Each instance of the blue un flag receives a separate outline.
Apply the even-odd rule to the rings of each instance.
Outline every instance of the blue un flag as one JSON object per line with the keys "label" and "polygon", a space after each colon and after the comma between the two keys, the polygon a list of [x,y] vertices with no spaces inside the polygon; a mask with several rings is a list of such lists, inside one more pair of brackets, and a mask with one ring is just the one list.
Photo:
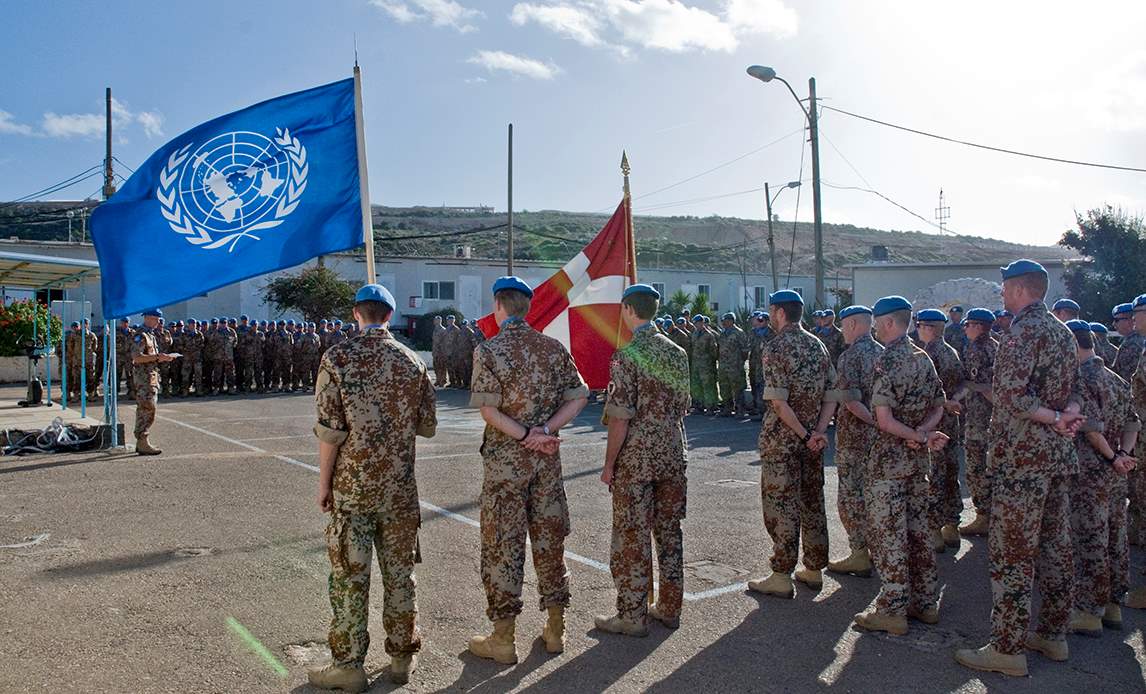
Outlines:
{"label": "blue un flag", "polygon": [[177,137],[153,154],[112,198],[92,212],[92,236],[101,268],[103,310],[106,318],[119,317],[191,298],[228,284],[301,263],[316,256],[356,247],[363,243],[354,104],[354,79],[347,80],[275,98],[202,124]]}

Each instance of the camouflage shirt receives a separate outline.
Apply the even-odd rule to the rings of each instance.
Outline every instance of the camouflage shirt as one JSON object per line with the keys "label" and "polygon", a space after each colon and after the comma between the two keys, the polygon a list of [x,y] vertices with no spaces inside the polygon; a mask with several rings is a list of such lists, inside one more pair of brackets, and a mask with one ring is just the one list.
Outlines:
{"label": "camouflage shirt", "polygon": [[615,477],[619,483],[642,482],[664,479],[678,479],[683,476],[686,462],[685,435],[683,420],[690,406],[688,361],[684,351],[665,336],[648,324],[636,330],[628,345],[614,353],[610,365],[610,379],[603,420],[607,424],[609,418],[629,420],[628,434],[616,462]]}
{"label": "camouflage shirt", "polygon": [[150,329],[144,328],[135,333],[132,339],[130,357],[133,363],[133,382],[137,387],[145,382],[155,386],[159,385],[159,362],[153,362],[141,364],[134,364],[134,359],[139,356],[156,355],[160,353],[154,333]]}
{"label": "camouflage shirt", "polygon": [[711,331],[701,328],[694,333],[691,344],[692,369],[715,369],[718,351],[716,338]]}
{"label": "camouflage shirt", "polygon": [[1146,340],[1139,333],[1134,332],[1124,338],[1117,352],[1117,357],[1110,368],[1122,378],[1127,381],[1131,380],[1143,353]]}
{"label": "camouflage shirt", "polygon": [[1094,333],[1094,348],[1097,355],[1101,357],[1108,366],[1113,364],[1117,358],[1118,349],[1111,344],[1107,336],[1103,334]]}
{"label": "camouflage shirt", "polygon": [[992,384],[993,394],[991,466],[993,470],[1008,469],[1012,474],[1021,472],[1049,476],[1073,474],[1077,466],[1077,457],[1072,440],[1055,432],[1051,426],[1031,421],[1030,416],[1039,406],[1062,411],[1072,402],[1081,403],[1078,388],[1078,366],[1075,341],[1069,329],[1049,312],[1043,303],[1037,302],[1016,313],[1010,329],[998,347]]}
{"label": "camouflage shirt", "polygon": [[[968,342],[964,327],[955,321],[945,326],[943,339],[947,344],[953,348],[958,356],[962,357]],[[952,390],[947,392],[951,394]]]}
{"label": "camouflage shirt", "polygon": [[[775,338],[764,347],[762,359],[764,383],[763,399],[786,401],[802,424],[809,430],[815,429],[822,404],[826,400],[839,400],[839,392],[832,389],[836,381],[836,375],[825,346],[820,340],[796,322],[784,327]],[[805,444],[795,432],[783,423],[774,407],[768,407],[758,439],[758,448],[762,459],[781,460]]]}
{"label": "camouflage shirt", "polygon": [[829,356],[833,364],[838,363],[839,358],[847,348],[846,341],[841,330],[835,324],[823,327],[817,335],[828,349]]}
{"label": "camouflage shirt", "polygon": [[439,357],[444,356],[446,329],[443,325],[435,325],[432,330],[432,351],[435,356]]}
{"label": "camouflage shirt", "polygon": [[1142,420],[1146,422],[1146,353],[1144,353],[1132,375],[1130,380],[1133,404],[1136,409],[1137,413]]}
{"label": "camouflage shirt", "polygon": [[963,402],[964,408],[965,438],[970,441],[985,442],[989,439],[988,433],[993,405],[984,394],[990,391],[993,379],[994,365],[998,344],[991,335],[986,333],[979,338],[967,344],[963,356],[963,368],[967,381],[968,393]]}
{"label": "camouflage shirt", "polygon": [[[840,394],[842,403],[859,402],[870,407],[874,377],[875,364],[885,349],[869,335],[861,336],[842,353],[838,361],[836,387]],[[836,448],[868,453],[875,440],[877,429],[856,417],[842,405],[837,411]]]}
{"label": "camouflage shirt", "polygon": [[[906,335],[887,345],[875,363],[871,402],[873,408],[882,406],[890,408],[892,416],[901,423],[912,428],[920,426],[936,406],[942,406],[946,399],[938,374],[930,357]],[[891,480],[928,474],[929,454],[925,448],[911,449],[902,438],[881,430],[877,432],[875,444],[868,459],[867,480]]]}
{"label": "camouflage shirt", "polygon": [[748,350],[747,337],[741,328],[735,326],[721,331],[717,337],[718,353],[718,366],[722,372],[735,373],[738,369],[742,374]]}
{"label": "camouflage shirt", "polygon": [[317,421],[314,432],[321,441],[339,446],[334,468],[333,489],[336,507],[346,511],[363,513],[394,508],[416,512],[418,504],[415,476],[415,436],[432,437],[436,431],[435,391],[427,375],[425,366],[412,351],[397,341],[386,327],[372,327],[363,334],[329,349],[321,360],[315,390]]}
{"label": "camouflage shirt", "polygon": [[[1088,419],[1080,431],[1101,431],[1112,449],[1120,449],[1122,433],[1140,430],[1140,421],[1132,403],[1130,385],[1107,367],[1101,357],[1095,356],[1082,363],[1079,370],[1080,376],[1079,380],[1084,412]],[[1106,467],[1107,463],[1081,434],[1076,440],[1080,465]]]}
{"label": "camouflage shirt", "polygon": [[[952,397],[962,388],[965,379],[963,367],[959,356],[959,352],[944,339],[939,339],[925,345],[924,349],[933,362],[945,393],[948,397]],[[951,444],[956,444],[962,441],[963,437],[962,425],[958,416],[949,413],[945,413],[938,428],[952,439]]]}
{"label": "camouflage shirt", "polygon": [[674,326],[672,330],[670,330],[668,334],[671,340],[687,354],[691,346],[691,340],[689,334],[686,330]]}
{"label": "camouflage shirt", "polygon": [[763,379],[763,366],[762,361],[764,348],[777,335],[769,326],[761,329],[753,329],[750,338],[749,355],[748,359],[749,367],[749,377],[751,383],[761,383]]}
{"label": "camouflage shirt", "polygon": [[180,347],[185,360],[190,361],[199,360],[204,349],[204,336],[202,332],[198,330],[192,332],[188,330],[183,333],[182,343]]}

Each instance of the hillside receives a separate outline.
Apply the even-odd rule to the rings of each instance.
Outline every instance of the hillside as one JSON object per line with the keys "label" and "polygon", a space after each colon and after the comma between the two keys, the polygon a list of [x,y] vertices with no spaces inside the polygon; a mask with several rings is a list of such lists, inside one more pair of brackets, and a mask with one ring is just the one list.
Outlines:
{"label": "hillside", "polygon": [[[640,267],[733,268],[762,272],[768,270],[767,230],[764,221],[713,216],[700,218],[688,216],[661,217],[637,215],[634,220]],[[824,224],[824,249],[827,274],[846,274],[845,265],[870,261],[873,246],[886,247],[890,262],[992,262],[1015,257],[1050,259],[1075,257],[1073,251],[1059,247],[1026,246],[990,239],[905,231],[889,231],[845,225]],[[377,248],[384,255],[452,256],[456,245],[471,246],[473,257],[500,258],[505,254],[505,227],[473,233],[466,232],[505,224],[505,214],[482,209],[373,207],[373,217]],[[515,258],[563,261],[575,254],[605,223],[610,215],[543,210],[515,212]],[[0,237],[52,240],[68,240],[68,210],[73,210],[73,238],[79,240],[83,203],[41,202],[0,207]],[[811,223],[797,223],[793,240],[793,225],[790,221],[774,221],[778,267],[786,274],[790,257],[793,275],[813,273],[813,232]]]}

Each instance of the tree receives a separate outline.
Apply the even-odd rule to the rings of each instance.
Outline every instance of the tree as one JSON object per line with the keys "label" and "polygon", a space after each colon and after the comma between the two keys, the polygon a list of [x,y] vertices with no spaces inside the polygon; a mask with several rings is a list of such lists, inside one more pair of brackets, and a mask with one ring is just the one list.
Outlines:
{"label": "tree", "polygon": [[713,316],[707,294],[699,293],[694,298],[689,311],[690,315],[694,316],[698,314],[709,316],[711,319]]}
{"label": "tree", "polygon": [[280,312],[295,311],[302,314],[307,321],[316,322],[324,318],[352,319],[351,310],[354,304],[355,287],[326,267],[316,267],[303,270],[296,275],[285,275],[274,278],[262,289],[264,303],[271,304]]}
{"label": "tree", "polygon": [[689,309],[693,302],[693,296],[682,289],[679,289],[668,298],[665,309],[670,315],[677,316],[681,313]]}
{"label": "tree", "polygon": [[1058,244],[1075,249],[1091,262],[1085,263],[1070,263],[1062,276],[1072,298],[1080,303],[1083,318],[1108,322],[1111,308],[1120,303],[1131,301],[1141,290],[1141,278],[1146,275],[1146,229],[1140,216],[1132,216],[1121,209],[1106,205],[1100,208],[1090,210],[1086,215],[1076,214],[1077,229],[1066,230]]}

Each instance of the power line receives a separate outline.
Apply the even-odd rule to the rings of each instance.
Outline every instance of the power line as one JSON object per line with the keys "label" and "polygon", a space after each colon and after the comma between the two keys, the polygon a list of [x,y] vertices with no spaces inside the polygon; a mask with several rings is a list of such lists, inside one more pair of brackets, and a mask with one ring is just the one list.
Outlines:
{"label": "power line", "polygon": [[74,185],[97,175],[101,175],[102,164],[97,164],[76,175],[70,177],[48,187],[43,189],[0,204],[0,209],[12,206],[22,202],[25,202],[33,198],[54,193]]}
{"label": "power line", "polygon": [[[797,194],[796,205],[793,220],[792,240],[789,261],[788,270],[785,284],[790,287],[795,252],[798,215],[802,190],[802,186],[797,188]],[[802,180],[803,176],[805,152],[806,148],[802,142],[799,174],[796,180]]]}
{"label": "power line", "polygon": [[473,234],[506,227],[506,223],[496,225],[453,232],[448,232],[401,236],[375,237],[375,242],[384,242],[411,240],[431,238],[454,237]]}
{"label": "power line", "polygon": [[862,120],[911,133],[953,143],[1000,153],[1046,161],[1090,167],[1133,172],[1146,173],[1146,168],[1090,162],[1036,154],[982,144],[936,134],[892,123],[830,106],[824,105],[821,109],[833,111]]}
{"label": "power line", "polygon": [[131,167],[127,165],[123,162],[113,155],[112,160],[118,163],[129,171],[129,173],[134,174],[135,170]]}
{"label": "power line", "polygon": [[763,187],[752,188],[752,189],[697,198],[653,205],[635,210],[635,212],[645,212],[708,201],[712,200],[744,195],[762,191]]}

